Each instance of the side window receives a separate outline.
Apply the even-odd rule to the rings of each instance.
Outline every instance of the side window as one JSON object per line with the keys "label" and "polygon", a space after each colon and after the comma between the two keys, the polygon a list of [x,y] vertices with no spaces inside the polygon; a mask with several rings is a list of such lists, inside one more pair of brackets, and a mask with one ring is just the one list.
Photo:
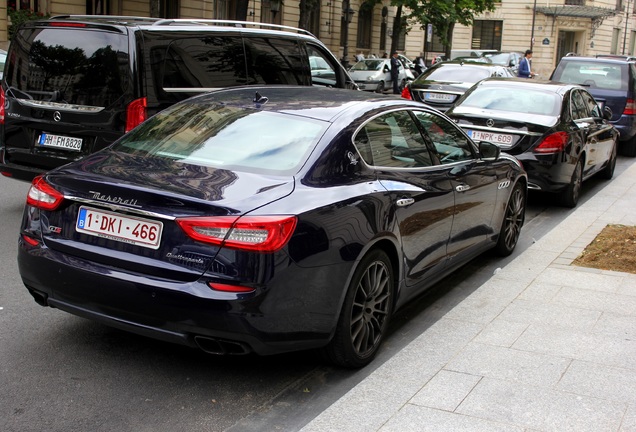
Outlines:
{"label": "side window", "polygon": [[571,109],[572,119],[576,120],[590,117],[589,113],[588,113],[586,104],[585,104],[581,95],[581,92],[577,91],[572,91],[570,98],[571,100]]}
{"label": "side window", "polygon": [[584,91],[581,91],[581,96],[585,105],[587,109],[588,116],[595,117],[602,117],[602,111],[598,104],[592,96],[588,93]]}
{"label": "side window", "polygon": [[396,111],[372,119],[361,128],[355,138],[353,142],[366,163],[373,166],[399,168],[410,168],[425,167],[433,165],[433,161],[429,149],[408,111]]}
{"label": "side window", "polygon": [[310,85],[309,73],[302,59],[300,47],[297,41],[293,40],[269,37],[245,37],[244,41],[247,59],[248,71],[248,84],[257,84]]}
{"label": "side window", "polygon": [[432,143],[438,159],[443,164],[475,159],[476,157],[473,147],[470,142],[461,132],[456,126],[442,117],[428,112],[416,112],[415,115],[425,130]]}
{"label": "side window", "polygon": [[338,79],[336,71],[338,66],[333,63],[333,59],[327,56],[320,50],[317,47],[307,44],[307,53],[310,65],[312,85],[317,85],[331,87],[338,87]]}

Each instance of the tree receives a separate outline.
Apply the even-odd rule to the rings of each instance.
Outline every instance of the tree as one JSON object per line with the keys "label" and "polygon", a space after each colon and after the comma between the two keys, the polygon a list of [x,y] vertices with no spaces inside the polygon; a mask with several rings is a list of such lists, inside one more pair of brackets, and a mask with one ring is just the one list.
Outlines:
{"label": "tree", "polygon": [[494,11],[495,7],[495,0],[392,0],[392,4],[401,4],[410,10],[409,19],[415,22],[419,22],[424,29],[428,23],[432,24],[436,34],[439,36],[446,48],[446,57],[450,59],[450,53],[452,42],[452,36],[455,24],[458,23],[462,25],[469,26],[473,24],[474,16],[482,13],[486,11]]}

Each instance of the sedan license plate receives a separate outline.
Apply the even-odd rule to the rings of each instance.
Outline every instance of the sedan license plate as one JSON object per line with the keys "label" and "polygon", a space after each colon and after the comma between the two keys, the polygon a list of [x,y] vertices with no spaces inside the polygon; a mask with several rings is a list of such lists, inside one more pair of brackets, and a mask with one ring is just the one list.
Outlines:
{"label": "sedan license plate", "polygon": [[59,148],[65,149],[73,151],[81,151],[83,139],[82,138],[78,138],[42,133],[38,139],[38,145],[46,147],[50,147]]}
{"label": "sedan license plate", "polygon": [[451,94],[437,93],[426,92],[424,96],[425,101],[446,102],[451,102],[455,99],[455,95]]}
{"label": "sedan license plate", "polygon": [[147,219],[127,216],[111,212],[100,210],[87,208],[82,206],[79,210],[76,227],[76,231],[82,233],[154,249],[158,249],[160,242],[162,232],[163,224],[159,222],[155,222]]}
{"label": "sedan license plate", "polygon": [[485,141],[490,142],[494,144],[511,145],[513,142],[513,135],[507,134],[494,133],[481,131],[477,131],[467,130],[467,134],[475,141]]}

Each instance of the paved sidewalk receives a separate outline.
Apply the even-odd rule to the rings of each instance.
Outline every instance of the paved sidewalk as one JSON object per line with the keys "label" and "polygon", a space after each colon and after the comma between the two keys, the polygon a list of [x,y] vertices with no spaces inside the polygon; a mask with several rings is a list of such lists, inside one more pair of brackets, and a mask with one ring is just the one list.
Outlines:
{"label": "paved sidewalk", "polygon": [[572,262],[608,223],[636,226],[636,164],[634,164],[596,195],[580,206],[555,228],[530,247],[408,345],[302,429],[303,432],[442,431],[577,431],[636,431],[636,275],[571,266]]}

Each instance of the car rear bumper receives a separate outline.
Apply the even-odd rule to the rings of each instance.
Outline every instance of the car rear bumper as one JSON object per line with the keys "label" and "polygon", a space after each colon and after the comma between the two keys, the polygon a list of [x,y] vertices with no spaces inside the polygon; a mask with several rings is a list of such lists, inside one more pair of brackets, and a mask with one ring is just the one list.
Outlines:
{"label": "car rear bumper", "polygon": [[[117,328],[161,340],[199,348],[215,354],[242,354],[252,352],[263,355],[321,347],[328,343],[336,324],[342,298],[342,284],[338,288],[337,278],[340,270],[329,267],[305,269],[294,266],[288,277],[281,275],[270,286],[248,294],[218,293],[208,287],[205,279],[192,282],[171,281],[135,274],[59,253],[42,246],[33,247],[20,240],[18,255],[19,270],[24,284],[40,305],[52,307]],[[324,280],[328,277],[330,281],[329,292],[309,289],[307,281]]]}
{"label": "car rear bumper", "polygon": [[620,132],[619,141],[629,141],[633,139],[636,135],[636,115],[622,115],[617,121],[611,122],[616,128]]}
{"label": "car rear bumper", "polygon": [[31,182],[33,178],[40,174],[44,172],[44,170],[32,167],[25,166],[11,163],[6,161],[4,148],[0,148],[0,173],[4,176],[24,181]]}
{"label": "car rear bumper", "polygon": [[540,160],[531,153],[523,153],[515,156],[522,164],[528,175],[528,189],[546,192],[560,192],[569,185],[571,180],[574,169],[574,163],[562,162],[558,162],[559,157],[556,155],[542,155]]}

